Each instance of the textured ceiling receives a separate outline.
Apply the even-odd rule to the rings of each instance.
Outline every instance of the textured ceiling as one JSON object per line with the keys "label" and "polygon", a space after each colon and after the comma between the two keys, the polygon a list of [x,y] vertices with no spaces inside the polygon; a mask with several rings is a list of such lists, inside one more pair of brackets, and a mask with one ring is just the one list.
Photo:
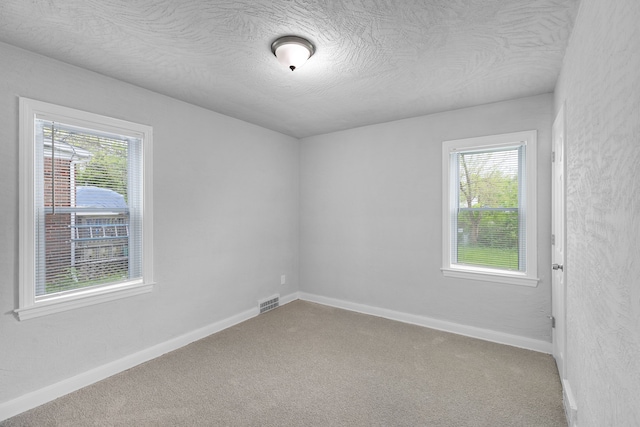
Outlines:
{"label": "textured ceiling", "polygon": [[[0,7],[0,41],[91,70],[237,118],[297,137],[312,135],[553,91],[579,0],[171,0],[52,0],[46,1],[2,0]],[[293,72],[281,67],[269,49],[273,39],[289,34],[306,37],[316,45],[316,54],[301,68]]]}

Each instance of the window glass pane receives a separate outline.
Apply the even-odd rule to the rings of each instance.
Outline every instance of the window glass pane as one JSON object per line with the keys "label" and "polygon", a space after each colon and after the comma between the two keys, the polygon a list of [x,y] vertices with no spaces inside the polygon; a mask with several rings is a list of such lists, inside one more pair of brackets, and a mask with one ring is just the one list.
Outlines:
{"label": "window glass pane", "polygon": [[511,270],[519,270],[519,257],[518,234],[519,227],[517,211],[503,212],[497,211],[479,212],[461,211],[458,216],[458,235],[457,256],[458,264],[472,265]]}
{"label": "window glass pane", "polygon": [[37,216],[41,247],[40,251],[44,256],[44,263],[40,262],[36,272],[36,295],[41,296],[86,287],[115,283],[130,279],[130,189],[130,142],[128,138],[118,135],[99,132],[44,120],[36,120],[36,140],[42,143],[43,176],[35,179],[42,184],[42,190],[35,193],[42,195],[42,215]]}
{"label": "window glass pane", "polygon": [[519,192],[520,184],[520,147],[493,151],[456,153],[457,158],[458,202],[455,254],[458,264],[481,266],[509,270],[520,270],[523,265],[521,259],[524,255],[521,251],[521,231],[520,198]]}

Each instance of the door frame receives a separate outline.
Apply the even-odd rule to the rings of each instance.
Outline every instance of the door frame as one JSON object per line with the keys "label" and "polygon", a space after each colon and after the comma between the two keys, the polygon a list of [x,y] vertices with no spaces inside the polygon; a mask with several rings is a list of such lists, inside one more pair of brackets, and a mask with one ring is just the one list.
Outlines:
{"label": "door frame", "polygon": [[563,104],[559,110],[552,127],[552,149],[553,153],[552,176],[552,264],[562,266],[562,269],[552,270],[552,285],[551,295],[553,320],[556,327],[552,329],[553,349],[553,355],[556,361],[561,380],[566,380],[566,363],[567,357],[566,346],[566,270],[565,266],[566,260],[566,140],[565,105]]}

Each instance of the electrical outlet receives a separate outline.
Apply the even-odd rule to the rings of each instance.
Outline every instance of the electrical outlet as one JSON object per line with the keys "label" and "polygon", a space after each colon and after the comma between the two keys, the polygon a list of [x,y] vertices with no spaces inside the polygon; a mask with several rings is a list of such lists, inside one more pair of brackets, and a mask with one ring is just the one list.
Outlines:
{"label": "electrical outlet", "polygon": [[281,285],[285,285],[286,283],[286,275],[282,274],[284,275],[281,275],[281,281],[280,279]]}

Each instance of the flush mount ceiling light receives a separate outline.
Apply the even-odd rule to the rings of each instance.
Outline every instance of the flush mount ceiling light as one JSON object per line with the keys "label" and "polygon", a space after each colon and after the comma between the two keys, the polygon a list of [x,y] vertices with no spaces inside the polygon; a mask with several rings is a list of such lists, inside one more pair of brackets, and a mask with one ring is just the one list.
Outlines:
{"label": "flush mount ceiling light", "polygon": [[274,41],[271,46],[272,51],[282,65],[288,68],[292,71],[302,66],[315,52],[315,48],[311,42],[303,38],[295,36],[285,36]]}

